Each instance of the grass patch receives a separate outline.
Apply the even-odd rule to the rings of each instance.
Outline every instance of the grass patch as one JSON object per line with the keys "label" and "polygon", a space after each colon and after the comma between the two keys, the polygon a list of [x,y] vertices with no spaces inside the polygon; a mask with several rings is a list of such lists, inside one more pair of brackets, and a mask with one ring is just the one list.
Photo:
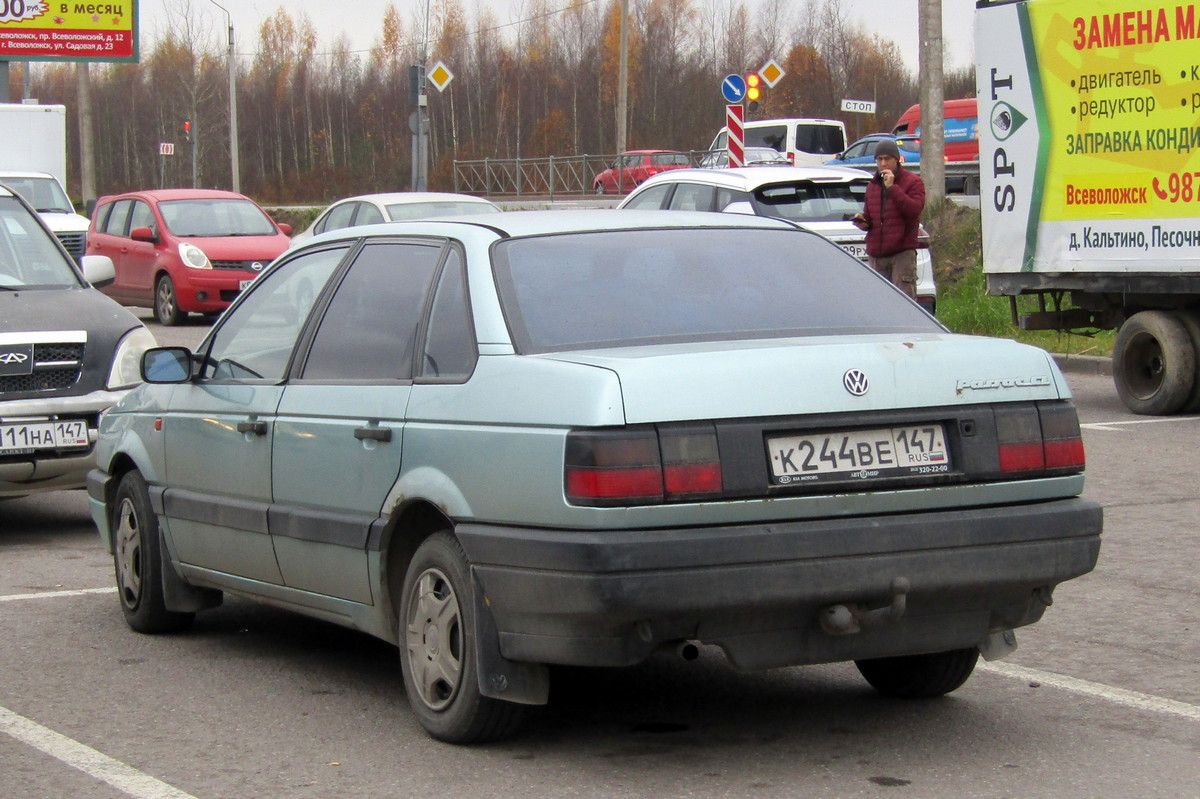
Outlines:
{"label": "grass patch", "polygon": [[[1055,331],[1026,331],[1014,326],[1009,297],[987,296],[985,276],[982,268],[980,215],[978,210],[966,208],[948,202],[941,210],[926,214],[925,225],[930,234],[936,281],[938,285],[937,318],[955,333],[1015,339],[1057,353],[1110,356],[1116,336],[1113,330],[1068,333]],[[1038,298],[1031,296],[1017,297],[1017,315],[1039,310]]]}

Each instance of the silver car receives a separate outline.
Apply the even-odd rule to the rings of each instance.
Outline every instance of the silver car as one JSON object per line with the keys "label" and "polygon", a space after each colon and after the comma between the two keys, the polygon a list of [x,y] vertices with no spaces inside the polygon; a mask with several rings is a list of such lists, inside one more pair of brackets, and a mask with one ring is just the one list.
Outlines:
{"label": "silver car", "polygon": [[321,212],[309,227],[292,237],[292,244],[301,244],[316,235],[349,227],[395,221],[469,214],[498,213],[502,209],[488,200],[470,195],[440,192],[393,192],[355,196],[336,201]]}
{"label": "silver car", "polygon": [[[698,169],[679,170],[657,175],[647,180],[617,206],[621,209],[652,209],[732,212],[782,218],[796,222],[830,239],[861,260],[866,261],[865,233],[848,221],[862,209],[869,177],[862,170],[846,167],[825,167],[757,166],[722,170]],[[936,286],[927,233],[921,227],[917,255],[918,280],[916,290],[917,302],[932,314],[936,309]]]}
{"label": "silver car", "polygon": [[952,335],[880,276],[820,236],[780,220],[735,215],[595,210],[519,212],[348,229],[321,236],[279,258],[216,324],[195,352],[179,347],[150,350],[142,362],[146,383],[104,416],[89,492],[91,512],[116,565],[119,605],[134,631],[180,630],[230,592],[364,631],[396,645],[413,714],[432,736],[455,743],[485,740],[513,732],[526,706],[548,701],[550,665],[617,666],[639,663],[659,651],[694,654],[699,644],[718,646],[737,670],[853,660],[873,687],[888,695],[929,697],[955,690],[969,677],[979,655],[1001,657],[1015,647],[1013,629],[1039,620],[1057,585],[1094,568],[1103,520],[1098,504],[1082,498],[1084,457],[1078,420],[1064,379],[1046,352],[1010,341]]}

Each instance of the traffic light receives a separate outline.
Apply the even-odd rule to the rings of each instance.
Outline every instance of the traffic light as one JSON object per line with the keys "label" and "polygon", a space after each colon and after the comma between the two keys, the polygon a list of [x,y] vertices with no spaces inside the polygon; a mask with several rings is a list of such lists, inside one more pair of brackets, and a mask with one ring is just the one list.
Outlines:
{"label": "traffic light", "polygon": [[190,132],[191,128],[190,121],[184,121],[183,124],[184,135],[185,141],[191,142]]}
{"label": "traffic light", "polygon": [[747,89],[746,94],[746,98],[748,102],[748,110],[753,111],[757,110],[759,101],[761,97],[761,92],[762,78],[758,73],[753,72],[746,74],[746,83]]}

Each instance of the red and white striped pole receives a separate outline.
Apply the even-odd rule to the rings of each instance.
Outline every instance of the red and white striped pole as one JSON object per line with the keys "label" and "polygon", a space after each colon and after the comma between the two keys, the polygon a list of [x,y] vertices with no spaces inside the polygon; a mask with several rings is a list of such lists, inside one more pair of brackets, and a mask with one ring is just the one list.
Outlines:
{"label": "red and white striped pole", "polygon": [[745,165],[744,152],[744,106],[740,104],[730,104],[726,106],[727,147],[730,167],[741,167]]}

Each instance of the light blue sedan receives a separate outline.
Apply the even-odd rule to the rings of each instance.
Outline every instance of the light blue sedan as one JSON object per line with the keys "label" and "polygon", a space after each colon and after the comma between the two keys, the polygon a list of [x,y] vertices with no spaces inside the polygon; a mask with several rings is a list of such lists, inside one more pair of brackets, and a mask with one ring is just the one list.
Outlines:
{"label": "light blue sedan", "polygon": [[104,416],[89,488],[92,515],[115,561],[121,610],[134,631],[180,630],[230,592],[354,628],[396,644],[411,710],[431,736],[456,743],[492,739],[514,732],[525,708],[549,699],[549,665],[616,666],[638,663],[660,650],[692,655],[700,644],[717,646],[737,670],[854,660],[869,683],[884,694],[930,698],[957,689],[980,656],[999,658],[1015,647],[1013,629],[1039,620],[1059,583],[1089,572],[1097,561],[1102,523],[1100,506],[1082,497],[1084,456],[1077,416],[1062,376],[1046,352],[1017,343],[951,334],[885,280],[820,236],[778,219],[685,212],[540,211],[397,223],[323,234],[278,259],[217,323],[195,353],[179,347],[152,349],[142,361],[146,383]]}

